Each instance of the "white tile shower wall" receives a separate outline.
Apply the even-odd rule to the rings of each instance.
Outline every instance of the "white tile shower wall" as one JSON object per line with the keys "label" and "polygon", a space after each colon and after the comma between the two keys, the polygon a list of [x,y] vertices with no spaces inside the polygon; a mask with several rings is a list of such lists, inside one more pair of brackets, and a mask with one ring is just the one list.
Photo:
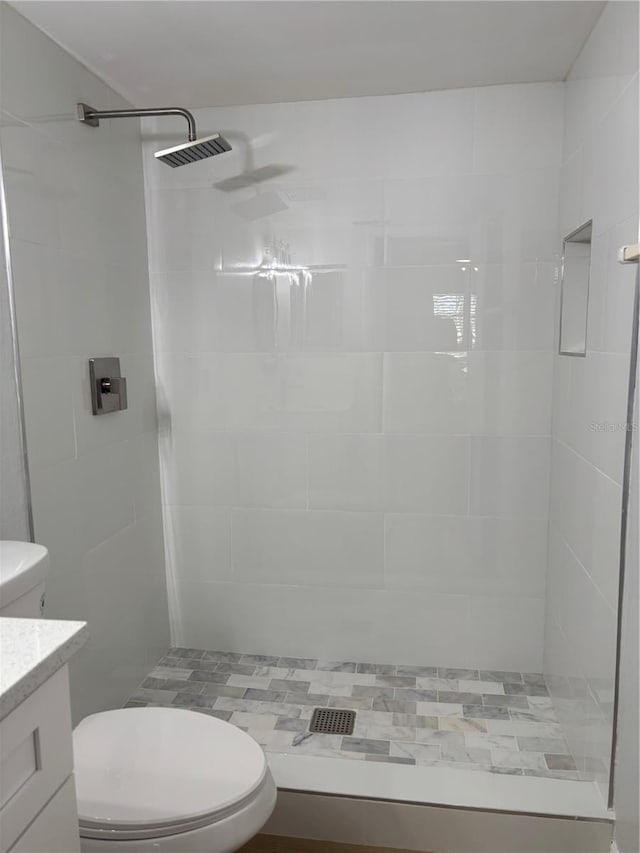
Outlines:
{"label": "white tile shower wall", "polygon": [[253,652],[539,671],[542,655],[554,296],[558,261],[557,197],[562,138],[563,84],[539,84],[397,96],[198,110],[201,132],[222,131],[234,145],[231,154],[171,172],[150,156],[166,124],[145,123],[148,228],[166,515],[176,643]]}
{"label": "white tile shower wall", "polygon": [[26,485],[26,472],[15,369],[14,344],[9,291],[10,272],[0,230],[0,539],[12,539],[28,541],[30,537],[28,514],[28,501]]}
{"label": "white tile shower wall", "polygon": [[615,665],[621,495],[633,295],[635,269],[617,264],[617,250],[622,244],[636,242],[638,235],[638,7],[636,3],[609,2],[573,68],[566,85],[564,147],[561,198],[561,234],[566,234],[593,218],[593,232],[586,359],[555,356],[545,647],[545,668],[558,712],[580,771],[596,774],[606,795],[610,759]]}
{"label": "white tile shower wall", "polygon": [[[52,566],[47,583],[47,616],[88,620],[91,640],[71,672],[75,716],[121,704],[168,642],[168,618],[165,582],[145,224],[144,194],[139,127],[136,122],[103,122],[98,131],[80,125],[74,118],[75,103],[82,100],[103,108],[127,106],[119,96],[4,3],[0,4],[2,125],[0,138],[6,182],[36,539],[50,549]],[[104,417],[92,417],[89,396],[88,357],[119,354],[129,385],[129,410]]]}

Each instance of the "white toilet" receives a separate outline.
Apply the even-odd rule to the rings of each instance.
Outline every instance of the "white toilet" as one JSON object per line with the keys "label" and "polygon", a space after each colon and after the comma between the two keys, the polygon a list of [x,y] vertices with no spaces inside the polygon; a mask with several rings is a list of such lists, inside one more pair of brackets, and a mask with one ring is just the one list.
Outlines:
{"label": "white toilet", "polygon": [[170,851],[174,853],[229,853],[236,850],[257,833],[273,811],[276,799],[276,789],[261,747],[247,734],[228,723],[198,712],[167,708],[132,708],[100,713],[85,718],[74,731],[75,772],[82,852],[119,851]]}
{"label": "white toilet", "polygon": [[[271,814],[276,803],[276,788],[262,749],[249,735],[232,725],[207,714],[182,709],[142,707],[102,712],[87,717],[74,729],[74,764],[82,853],[135,853],[232,853],[258,833]],[[44,547],[28,543],[0,542],[0,616],[39,617],[49,554]]]}

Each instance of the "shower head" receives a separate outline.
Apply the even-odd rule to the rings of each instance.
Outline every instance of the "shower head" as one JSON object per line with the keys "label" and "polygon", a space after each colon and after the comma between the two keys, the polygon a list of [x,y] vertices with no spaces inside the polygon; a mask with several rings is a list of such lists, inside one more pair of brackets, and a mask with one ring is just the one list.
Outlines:
{"label": "shower head", "polygon": [[101,119],[171,115],[179,115],[187,120],[189,142],[171,148],[156,152],[155,157],[173,168],[195,162],[222,153],[232,150],[230,143],[219,134],[214,134],[200,139],[196,138],[196,127],[194,117],[188,110],[178,107],[98,111],[83,103],[77,103],[77,117],[79,121],[92,127],[98,127]]}
{"label": "shower head", "polygon": [[231,146],[225,138],[218,134],[215,134],[198,139],[170,148],[155,152],[154,157],[174,168],[214,156],[231,150]]}

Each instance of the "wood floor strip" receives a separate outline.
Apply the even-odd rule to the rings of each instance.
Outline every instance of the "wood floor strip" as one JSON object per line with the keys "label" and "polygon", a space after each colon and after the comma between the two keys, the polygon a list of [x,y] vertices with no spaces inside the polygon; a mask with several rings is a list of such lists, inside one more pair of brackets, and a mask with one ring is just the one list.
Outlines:
{"label": "wood floor strip", "polygon": [[305,839],[265,835],[259,835],[242,848],[238,853],[412,853],[411,851],[389,848],[375,847]]}

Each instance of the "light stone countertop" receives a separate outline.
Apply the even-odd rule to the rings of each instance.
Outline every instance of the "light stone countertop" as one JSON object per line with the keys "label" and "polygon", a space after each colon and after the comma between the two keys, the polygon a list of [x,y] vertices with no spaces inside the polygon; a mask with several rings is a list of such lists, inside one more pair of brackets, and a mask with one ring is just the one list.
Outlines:
{"label": "light stone countertop", "polygon": [[4,718],[68,661],[89,637],[86,622],[0,617],[0,719]]}

